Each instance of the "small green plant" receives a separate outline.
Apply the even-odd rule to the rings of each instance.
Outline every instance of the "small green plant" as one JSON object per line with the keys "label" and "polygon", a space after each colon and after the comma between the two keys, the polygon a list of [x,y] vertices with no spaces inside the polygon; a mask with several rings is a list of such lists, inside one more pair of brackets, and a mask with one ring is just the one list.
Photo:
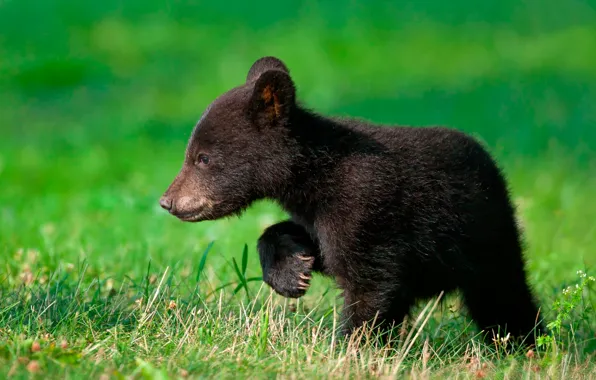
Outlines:
{"label": "small green plant", "polygon": [[[244,288],[246,293],[247,299],[250,300],[251,296],[249,291],[248,284],[250,282],[255,282],[262,281],[262,277],[258,276],[247,278],[246,274],[248,263],[248,246],[245,242],[242,255],[241,268],[238,263],[234,257],[232,259],[233,267],[238,280],[237,286],[233,291],[234,295]],[[219,291],[237,283],[234,281],[230,281],[218,287],[206,296],[211,296]],[[202,271],[202,266],[204,266],[204,261],[206,258],[206,251],[201,262],[201,268],[198,270]],[[198,281],[198,275],[197,278]]]}
{"label": "small green plant", "polygon": [[[588,276],[584,271],[578,270],[579,281],[574,286],[570,285],[563,290],[560,295],[553,303],[553,311],[556,315],[555,319],[546,325],[551,334],[538,337],[537,342],[537,347],[551,347],[556,353],[557,343],[563,343],[563,333],[571,334],[578,329],[577,323],[588,320],[592,308],[590,304],[585,304],[585,295],[589,288],[589,284],[596,281],[595,276]],[[575,317],[573,316],[574,312],[581,314]],[[584,308],[580,308],[583,304]]]}

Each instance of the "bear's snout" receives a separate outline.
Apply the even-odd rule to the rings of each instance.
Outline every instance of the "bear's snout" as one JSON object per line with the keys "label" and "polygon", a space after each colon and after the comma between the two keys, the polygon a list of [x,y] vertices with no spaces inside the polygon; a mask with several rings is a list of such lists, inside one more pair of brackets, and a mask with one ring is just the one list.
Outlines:
{"label": "bear's snout", "polygon": [[186,165],[177,176],[172,183],[159,199],[159,204],[163,209],[167,211],[172,215],[184,221],[198,221],[210,203],[203,195],[197,179]]}
{"label": "bear's snout", "polygon": [[210,202],[202,198],[197,197],[183,196],[178,198],[169,196],[167,193],[160,198],[159,203],[161,207],[172,215],[183,221],[199,221],[210,208]]}

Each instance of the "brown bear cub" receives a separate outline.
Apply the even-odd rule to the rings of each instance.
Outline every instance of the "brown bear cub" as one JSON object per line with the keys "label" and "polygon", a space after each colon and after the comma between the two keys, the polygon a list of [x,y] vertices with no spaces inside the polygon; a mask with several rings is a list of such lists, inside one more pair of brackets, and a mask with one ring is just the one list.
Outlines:
{"label": "brown bear cub", "polygon": [[342,314],[345,334],[375,318],[381,327],[401,322],[416,301],[459,289],[471,316],[482,330],[524,338],[533,344],[538,311],[526,279],[520,234],[505,180],[489,153],[473,138],[455,130],[441,127],[421,127],[379,126],[360,120],[323,117],[307,109],[297,101],[295,85],[285,64],[275,57],[263,57],[253,64],[244,83],[217,98],[205,111],[192,132],[181,170],[160,201],[161,206],[182,221],[196,222],[238,215],[256,200],[267,198],[277,202],[290,214],[290,219],[267,228],[257,243],[265,283],[285,297],[301,297],[307,289],[313,271],[333,277],[343,292],[345,305]]}

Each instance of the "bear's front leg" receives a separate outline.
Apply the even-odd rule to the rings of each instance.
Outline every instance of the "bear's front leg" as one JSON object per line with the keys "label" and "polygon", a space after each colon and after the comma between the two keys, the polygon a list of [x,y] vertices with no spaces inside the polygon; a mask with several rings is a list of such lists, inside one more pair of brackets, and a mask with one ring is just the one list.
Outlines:
{"label": "bear's front leg", "polygon": [[309,286],[313,271],[318,270],[321,264],[317,245],[312,240],[305,229],[301,226],[291,221],[284,221],[267,228],[259,239],[257,244],[263,275],[263,281],[272,287],[274,291],[283,296],[291,298],[298,298],[304,295]]}
{"label": "bear's front leg", "polygon": [[337,283],[343,292],[344,304],[341,317],[341,335],[345,337],[352,335],[356,330],[366,324],[366,330],[372,330],[376,333],[381,333],[381,339],[387,339],[386,333],[403,321],[414,301],[412,293],[398,276],[399,271],[395,263],[399,262],[397,257],[390,260],[379,259],[379,249],[370,248],[371,255],[365,256],[344,248],[343,252],[349,252],[344,256],[350,260],[340,260],[333,268],[337,271],[335,276]]}
{"label": "bear's front leg", "polygon": [[362,289],[343,289],[344,303],[344,307],[342,311],[342,325],[341,334],[344,336],[349,336],[357,329],[366,324],[368,329],[383,333],[402,322],[412,304],[412,300],[408,297],[400,297],[394,294],[393,297],[389,296],[381,286],[376,288]]}

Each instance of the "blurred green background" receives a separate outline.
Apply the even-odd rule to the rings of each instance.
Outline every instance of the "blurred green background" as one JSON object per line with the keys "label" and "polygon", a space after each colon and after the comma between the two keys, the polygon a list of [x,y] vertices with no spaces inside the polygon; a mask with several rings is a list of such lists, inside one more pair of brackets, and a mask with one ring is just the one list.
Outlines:
{"label": "blurred green background", "polygon": [[[369,1],[244,1],[116,0],[94,1],[52,0],[0,0],[0,375],[33,370],[20,364],[23,355],[37,358],[46,375],[97,377],[102,370],[135,371],[140,357],[175,372],[178,366],[204,375],[272,372],[312,374],[328,373],[375,373],[364,358],[333,357],[333,344],[313,336],[318,316],[331,331],[334,305],[341,306],[331,280],[316,276],[298,306],[314,311],[312,324],[291,314],[276,311],[264,328],[246,315],[244,292],[232,293],[240,281],[232,262],[248,258],[246,278],[258,278],[248,284],[251,296],[269,294],[262,282],[255,242],[264,228],[285,216],[275,204],[259,201],[243,217],[195,224],[184,224],[161,209],[157,202],[180,168],[187,140],[201,113],[216,96],[243,82],[252,63],[263,55],[275,55],[286,62],[298,87],[298,97],[309,107],[324,114],[360,117],[384,124],[445,125],[472,133],[487,145],[507,174],[526,239],[529,280],[548,319],[561,315],[552,301],[577,283],[580,269],[594,276],[596,247],[596,0]],[[469,354],[468,326],[449,300],[441,312],[443,317],[427,326],[439,370],[454,357],[453,373],[460,374]],[[567,353],[594,353],[594,290],[583,292],[582,305],[563,323],[573,323],[568,351],[553,345],[562,367],[589,368],[574,361]],[[51,353],[32,353],[26,342],[48,334],[67,339],[81,365]],[[273,349],[265,355],[245,336],[269,330]],[[243,302],[241,311],[227,317],[221,313],[222,298]],[[504,367],[531,369],[523,356],[517,361],[504,360]],[[418,355],[424,348],[413,346],[411,360],[418,367]],[[170,305],[173,300],[180,306],[174,319]],[[211,292],[228,283],[223,293]],[[207,257],[203,272],[201,257]]]}
{"label": "blurred green background", "polygon": [[[257,204],[243,218],[191,225],[183,224],[161,211],[156,203],[180,167],[187,138],[204,108],[219,94],[242,82],[252,62],[263,55],[276,55],[289,65],[303,103],[322,113],[366,118],[377,122],[426,125],[441,124],[468,131],[484,141],[506,169],[514,195],[526,222],[534,282],[573,276],[583,264],[596,264],[592,198],[595,192],[596,100],[596,14],[594,1],[565,0],[407,1],[360,1],[210,2],[169,0],[81,2],[62,0],[0,0],[0,233],[2,261],[18,272],[21,264],[12,255],[21,248],[39,250],[39,264],[49,271],[84,258],[100,273],[142,275],[150,258],[159,269],[166,265],[194,267],[201,251],[214,238],[221,258],[239,254],[245,242],[254,253],[254,242],[263,226],[284,216],[273,204]],[[222,260],[210,262],[222,278],[232,269]],[[253,275],[260,275],[255,254],[249,263]]]}

